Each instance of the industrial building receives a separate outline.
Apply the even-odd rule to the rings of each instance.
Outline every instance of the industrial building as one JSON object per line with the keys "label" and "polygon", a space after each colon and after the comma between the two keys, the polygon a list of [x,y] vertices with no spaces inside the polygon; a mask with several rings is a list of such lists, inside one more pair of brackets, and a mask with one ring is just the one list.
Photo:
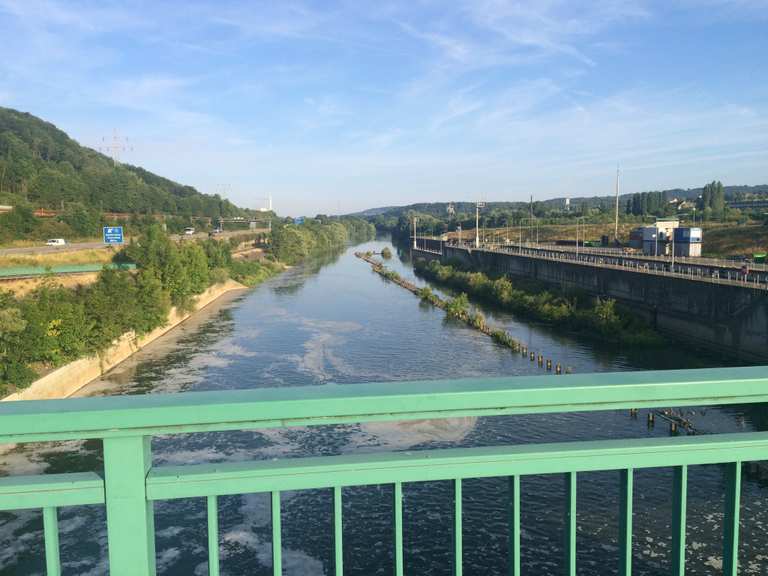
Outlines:
{"label": "industrial building", "polygon": [[674,252],[674,256],[687,257],[701,257],[703,232],[701,228],[679,227],[679,221],[675,219],[668,220],[658,220],[654,225],[636,228],[630,235],[630,246],[636,248],[642,248],[642,254],[656,256],[671,256]]}

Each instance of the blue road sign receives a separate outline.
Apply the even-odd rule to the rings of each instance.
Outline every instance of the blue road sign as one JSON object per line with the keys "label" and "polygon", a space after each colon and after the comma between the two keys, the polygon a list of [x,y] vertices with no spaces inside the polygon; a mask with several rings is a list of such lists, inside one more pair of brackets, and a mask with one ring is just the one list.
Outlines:
{"label": "blue road sign", "polygon": [[296,217],[298,218],[294,218],[294,224],[299,225],[303,224],[305,219],[303,218],[305,217]]}
{"label": "blue road sign", "polygon": [[103,227],[103,242],[106,244],[120,244],[124,243],[123,228],[122,226],[118,226],[114,227]]}

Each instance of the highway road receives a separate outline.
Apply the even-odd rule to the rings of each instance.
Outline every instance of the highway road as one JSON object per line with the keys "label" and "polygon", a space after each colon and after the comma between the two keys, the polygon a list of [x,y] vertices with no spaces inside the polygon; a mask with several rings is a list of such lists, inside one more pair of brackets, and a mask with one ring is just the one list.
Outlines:
{"label": "highway road", "polygon": [[[25,247],[0,249],[0,256],[27,255],[34,255],[50,253],[74,252],[95,249],[105,249],[109,247],[100,241],[73,243],[62,246],[46,246],[42,241],[40,246]],[[227,239],[231,237],[254,233],[266,232],[267,228],[262,230],[243,230],[224,232],[214,237],[217,239]],[[176,240],[197,239],[204,239],[208,237],[207,233],[202,232],[192,235],[171,235],[172,239]]]}

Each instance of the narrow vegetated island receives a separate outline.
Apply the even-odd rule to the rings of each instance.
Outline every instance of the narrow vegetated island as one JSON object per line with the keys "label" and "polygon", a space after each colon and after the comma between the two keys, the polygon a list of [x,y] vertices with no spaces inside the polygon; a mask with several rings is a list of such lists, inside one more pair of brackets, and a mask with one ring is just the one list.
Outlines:
{"label": "narrow vegetated island", "polygon": [[639,347],[656,347],[664,344],[665,340],[644,321],[611,299],[578,294],[565,294],[546,288],[539,283],[523,280],[514,282],[505,276],[492,278],[481,272],[474,272],[462,269],[459,263],[442,264],[436,260],[419,259],[413,264],[417,274],[433,282],[467,294],[473,298],[511,312],[519,316],[539,321],[577,333],[581,336],[606,343]]}
{"label": "narrow vegetated island", "polygon": [[[516,352],[520,352],[524,356],[529,356],[529,351],[527,347],[515,339],[507,331],[489,325],[482,313],[471,307],[468,296],[463,292],[448,300],[442,299],[427,286],[419,287],[404,279],[396,272],[387,268],[380,262],[374,259],[372,252],[363,253],[359,252],[354,255],[371,264],[373,271],[388,280],[402,287],[416,295],[424,302],[432,305],[445,311],[448,317],[461,321],[492,338],[497,343]],[[556,373],[560,374],[562,369],[559,363],[553,365],[552,359],[545,359],[543,355],[530,352],[531,361],[537,360],[540,367],[552,370],[554,365]],[[566,373],[571,373],[571,368],[566,368]]]}

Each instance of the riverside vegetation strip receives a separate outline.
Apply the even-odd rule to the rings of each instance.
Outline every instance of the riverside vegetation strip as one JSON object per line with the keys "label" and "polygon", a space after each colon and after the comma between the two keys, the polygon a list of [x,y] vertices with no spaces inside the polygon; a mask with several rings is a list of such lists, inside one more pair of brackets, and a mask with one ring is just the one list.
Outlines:
{"label": "riverside vegetation strip", "polygon": [[[166,324],[171,306],[182,312],[194,309],[195,298],[209,287],[231,278],[247,286],[253,286],[284,270],[286,266],[271,254],[260,260],[233,260],[231,242],[212,240],[175,242],[157,225],[150,225],[138,241],[126,246],[118,255],[118,260],[133,262],[138,267],[135,272],[107,269],[101,271],[95,283],[72,289],[45,283],[21,299],[0,290],[0,395],[26,387],[41,374],[79,358],[100,355],[124,334],[132,332],[140,336]],[[316,250],[343,247],[351,237],[373,233],[373,227],[364,222],[315,222],[304,227],[288,224],[277,227],[272,249],[294,263]],[[298,236],[309,240],[298,248],[284,239],[297,236],[282,229],[299,228]]]}
{"label": "riverside vegetation strip", "polygon": [[[380,262],[374,259],[372,252],[356,252],[355,256],[370,264],[374,272],[418,296],[421,300],[445,311],[448,316],[461,321],[492,338],[495,342],[515,352],[519,352],[524,356],[528,356],[529,352],[527,347],[512,337],[509,333],[502,329],[492,327],[487,324],[483,315],[478,310],[470,310],[468,297],[464,292],[449,300],[443,300],[428,287],[419,287],[404,279],[396,272],[387,268]],[[546,367],[547,371],[553,368],[553,360],[545,359],[543,355],[530,352],[530,361],[538,360],[539,367]],[[561,374],[561,366],[558,362],[555,366],[556,373]],[[571,369],[566,367],[566,373],[570,373]]]}
{"label": "riverside vegetation strip", "polygon": [[575,295],[569,296],[544,289],[540,285],[522,281],[517,287],[505,276],[493,279],[483,273],[463,270],[456,266],[418,259],[413,265],[417,274],[438,284],[466,293],[472,297],[524,317],[544,322],[551,325],[565,328],[582,336],[607,344],[637,347],[658,347],[665,344],[665,339],[642,320],[616,304],[613,299]]}

